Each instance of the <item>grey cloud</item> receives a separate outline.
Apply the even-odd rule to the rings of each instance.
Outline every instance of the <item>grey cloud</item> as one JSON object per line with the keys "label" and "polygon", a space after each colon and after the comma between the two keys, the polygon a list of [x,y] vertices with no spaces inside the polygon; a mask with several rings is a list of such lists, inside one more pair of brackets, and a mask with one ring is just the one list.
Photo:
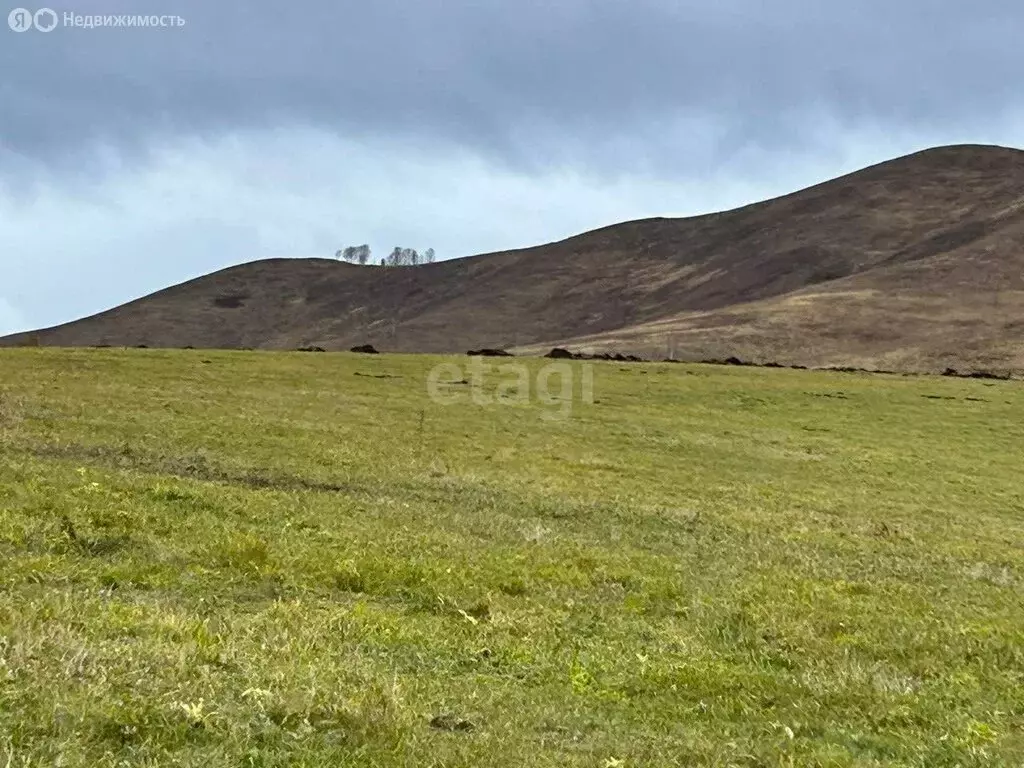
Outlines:
{"label": "grey cloud", "polygon": [[[693,169],[712,166],[743,147],[782,148],[811,142],[820,114],[839,122],[926,130],[936,124],[967,131],[1024,102],[1019,72],[1024,70],[1024,6],[1011,0],[829,3],[806,0],[691,2],[675,0],[523,0],[462,0],[286,3],[192,0],[137,3],[93,0],[64,13],[175,13],[187,20],[183,29],[58,29],[49,35],[0,33],[0,143],[0,172],[18,159],[69,160],[98,140],[141,151],[154,137],[218,132],[285,124],[313,125],[350,136],[393,136],[397,140],[457,143],[524,169],[568,157],[605,171],[626,164]],[[691,148],[685,128],[695,120],[716,128],[710,144]]]}

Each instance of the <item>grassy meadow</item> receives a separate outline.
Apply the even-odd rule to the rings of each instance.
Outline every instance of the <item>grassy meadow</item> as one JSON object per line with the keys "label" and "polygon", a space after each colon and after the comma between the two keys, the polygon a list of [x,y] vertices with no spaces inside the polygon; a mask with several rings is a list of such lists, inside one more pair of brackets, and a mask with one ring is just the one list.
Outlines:
{"label": "grassy meadow", "polygon": [[[597,766],[1022,766],[1024,758],[1024,383],[665,364],[568,363],[576,379],[569,399],[548,401],[531,374],[529,403],[510,395],[507,375],[469,376],[469,357],[42,348],[0,350],[0,766]],[[429,371],[440,363],[459,366],[434,379],[451,405],[428,396]],[[593,403],[580,395],[585,365],[592,365]],[[505,399],[476,403],[471,392],[504,389]],[[551,361],[529,360],[534,374]]]}

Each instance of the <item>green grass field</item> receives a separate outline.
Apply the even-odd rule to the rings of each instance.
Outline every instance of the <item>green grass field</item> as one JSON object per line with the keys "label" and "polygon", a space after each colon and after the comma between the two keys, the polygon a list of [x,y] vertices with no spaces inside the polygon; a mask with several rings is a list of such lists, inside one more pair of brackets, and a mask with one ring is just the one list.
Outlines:
{"label": "green grass field", "polygon": [[462,400],[445,406],[427,396],[428,370],[442,361],[468,366],[468,358],[200,351],[18,349],[0,351],[0,766],[533,766],[1024,765],[1024,384],[1001,382],[680,365],[592,363],[594,401],[473,404],[466,384],[442,384]]}

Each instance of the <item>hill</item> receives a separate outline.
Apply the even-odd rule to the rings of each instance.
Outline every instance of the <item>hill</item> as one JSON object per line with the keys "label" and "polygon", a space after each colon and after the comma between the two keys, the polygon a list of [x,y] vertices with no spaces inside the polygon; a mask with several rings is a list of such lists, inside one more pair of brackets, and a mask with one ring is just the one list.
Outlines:
{"label": "hill", "polygon": [[983,145],[934,148],[900,158],[776,199],[725,212],[681,219],[648,219],[615,225],[546,245],[407,268],[358,267],[327,260],[267,260],[233,267],[162,291],[89,318],[0,340],[0,344],[20,344],[31,338],[43,345],[253,348],[282,349],[311,345],[340,350],[363,342],[391,351],[462,352],[473,347],[515,347],[531,352],[556,344],[664,355],[671,347],[682,359],[729,356],[815,365],[844,364],[918,370],[964,365],[1024,369],[1024,151]]}

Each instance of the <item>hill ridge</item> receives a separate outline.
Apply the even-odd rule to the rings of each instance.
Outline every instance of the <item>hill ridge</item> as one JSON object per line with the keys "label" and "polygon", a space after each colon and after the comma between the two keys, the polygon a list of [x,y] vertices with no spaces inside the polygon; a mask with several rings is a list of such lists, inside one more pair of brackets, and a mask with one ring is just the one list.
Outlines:
{"label": "hill ridge", "polygon": [[670,352],[686,357],[741,357],[811,365],[863,364],[900,370],[931,370],[966,364],[1024,370],[1024,341],[1017,325],[1024,311],[1024,150],[975,144],[934,147],[889,160],[781,196],[727,210],[681,218],[654,217],[611,224],[547,244],[471,256],[413,268],[360,267],[325,259],[269,259],[238,264],[180,283],[81,320],[0,339],[0,345],[122,346],[292,349],[312,345],[337,350],[368,342],[385,351],[462,352],[470,348],[501,347],[534,351],[557,343],[646,354]]}

